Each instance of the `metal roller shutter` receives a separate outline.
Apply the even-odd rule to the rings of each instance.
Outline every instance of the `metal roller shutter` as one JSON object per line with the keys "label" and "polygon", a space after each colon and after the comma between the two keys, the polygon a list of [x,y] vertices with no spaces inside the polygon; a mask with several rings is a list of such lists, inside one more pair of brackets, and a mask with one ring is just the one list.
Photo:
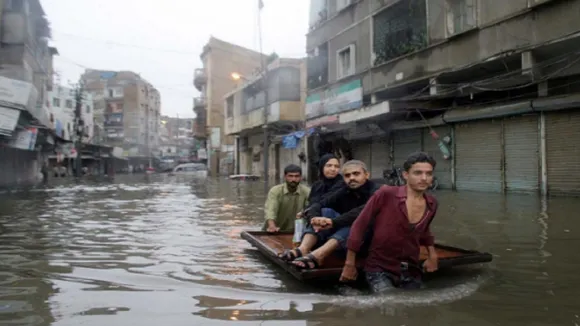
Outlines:
{"label": "metal roller shutter", "polygon": [[389,144],[387,136],[379,139],[374,139],[371,146],[371,156],[370,167],[371,178],[376,179],[380,179],[384,177],[382,175],[384,170],[389,168]]}
{"label": "metal roller shutter", "polygon": [[[451,159],[445,160],[442,153],[439,148],[438,143],[435,139],[433,139],[428,128],[423,130],[423,150],[435,158],[437,165],[436,164],[435,175],[439,182],[439,188],[448,189],[452,189],[451,166]],[[445,136],[450,135],[451,131],[450,126],[437,126],[432,129],[442,138]]]}
{"label": "metal roller shutter", "polygon": [[489,191],[502,192],[502,187],[501,158],[502,158],[501,133],[501,121],[497,120],[485,120],[483,121],[475,121],[463,124],[457,124],[455,127],[455,142],[456,188],[459,190],[468,190]]}
{"label": "metal roller shutter", "polygon": [[363,161],[367,166],[371,164],[371,139],[366,139],[368,140],[359,140],[355,142],[352,142],[352,148],[353,158],[357,160]]}
{"label": "metal roller shutter", "polygon": [[399,130],[394,133],[394,164],[400,168],[410,154],[422,150],[422,129],[411,129],[409,130]]}
{"label": "metal roller shutter", "polygon": [[564,111],[566,112],[549,113],[545,115],[546,123],[546,135],[547,169],[548,192],[552,194],[570,194],[575,195],[580,194],[580,112],[576,111]]}
{"label": "metal roller shutter", "polygon": [[505,162],[505,183],[507,191],[539,191],[539,185],[540,166],[539,161],[539,134],[538,115],[527,115],[518,117],[506,118],[504,121],[504,140]]}

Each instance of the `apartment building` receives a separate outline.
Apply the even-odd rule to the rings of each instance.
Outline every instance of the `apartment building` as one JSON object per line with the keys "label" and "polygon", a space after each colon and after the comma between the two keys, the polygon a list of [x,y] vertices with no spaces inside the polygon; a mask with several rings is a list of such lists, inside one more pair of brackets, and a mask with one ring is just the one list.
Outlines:
{"label": "apartment building", "polygon": [[184,160],[189,161],[194,155],[197,150],[196,146],[196,142],[193,136],[193,129],[194,119],[162,116],[159,132],[160,138],[159,152],[161,157],[165,157],[169,156],[174,157],[179,157]]}
{"label": "apartment building", "polygon": [[[75,120],[76,98],[76,90],[72,88],[56,85],[48,93],[48,99],[50,106],[51,121],[52,121],[56,135],[61,138],[68,141],[75,141]],[[91,94],[83,94],[81,105],[81,115],[80,117],[83,122],[84,131],[82,141],[84,143],[96,143],[94,136],[95,131],[94,120],[94,102]]]}
{"label": "apartment building", "polygon": [[59,52],[48,44],[51,34],[51,30],[42,6],[38,0],[5,0],[0,3],[0,28],[1,32],[0,61],[2,65],[0,72],[0,137],[0,187],[10,187],[33,184],[38,181],[38,174],[46,156],[56,144],[48,111],[47,95],[52,87],[53,71],[53,56]]}
{"label": "apartment building", "polygon": [[230,160],[233,152],[233,138],[225,135],[224,130],[224,104],[223,99],[226,94],[236,87],[237,83],[232,77],[232,72],[245,76],[251,76],[261,65],[263,55],[255,51],[212,37],[204,47],[200,56],[204,68],[195,69],[194,76],[194,85],[201,95],[194,99],[193,109],[196,114],[195,127],[196,132],[195,137],[203,142],[207,150],[207,159],[209,170],[212,175],[219,175],[220,160]]}
{"label": "apartment building", "polygon": [[324,147],[341,152],[345,158],[358,158],[368,163],[373,177],[380,178],[384,169],[401,165],[408,154],[420,149],[432,153],[438,161],[436,173],[440,185],[445,188],[501,192],[524,191],[547,193],[580,193],[580,155],[569,155],[569,149],[576,148],[580,138],[578,58],[580,27],[577,22],[580,1],[536,0],[501,1],[485,0],[341,0],[337,1],[311,1],[311,28],[307,36],[308,66],[306,111],[307,127],[315,127],[318,146],[309,157],[317,157]]}
{"label": "apartment building", "polygon": [[[238,87],[224,96],[225,136],[235,136],[235,141],[233,158],[235,174],[251,174],[264,176],[264,136],[263,127],[266,123],[270,136],[268,177],[282,177],[284,166],[291,163],[302,165],[299,153],[304,152],[304,142],[295,142],[290,145],[282,143],[283,136],[302,129],[302,123],[304,119],[304,106],[306,81],[305,76],[305,59],[277,58],[267,64],[267,75],[261,71],[251,76],[241,79]],[[268,103],[264,103],[267,91]],[[268,104],[269,111],[265,112]]]}
{"label": "apartment building", "polygon": [[159,132],[161,101],[160,93],[153,85],[136,73],[129,71],[107,71],[87,69],[81,78],[87,92],[92,95],[95,102],[95,120],[97,124],[103,123],[104,129],[104,142],[111,146],[122,147],[128,156],[150,156],[155,150],[159,144]]}

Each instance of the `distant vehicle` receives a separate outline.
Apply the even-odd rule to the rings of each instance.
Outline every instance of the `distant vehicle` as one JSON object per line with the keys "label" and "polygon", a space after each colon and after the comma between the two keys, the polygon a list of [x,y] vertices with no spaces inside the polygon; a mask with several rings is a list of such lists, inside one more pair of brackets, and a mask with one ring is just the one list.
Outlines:
{"label": "distant vehicle", "polygon": [[253,181],[261,179],[259,178],[261,177],[257,175],[245,174],[239,174],[237,175],[230,175],[228,178],[232,180],[241,180],[243,181],[248,180]]}
{"label": "distant vehicle", "polygon": [[202,163],[183,163],[185,164],[180,164],[176,166],[170,174],[171,175],[180,175],[189,176],[204,177],[204,178],[208,176],[208,170],[206,165]]}

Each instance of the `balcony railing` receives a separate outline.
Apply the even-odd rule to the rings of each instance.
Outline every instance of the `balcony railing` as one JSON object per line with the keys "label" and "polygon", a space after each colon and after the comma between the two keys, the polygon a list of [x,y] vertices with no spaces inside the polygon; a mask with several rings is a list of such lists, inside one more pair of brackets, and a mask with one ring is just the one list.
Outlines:
{"label": "balcony railing", "polygon": [[193,109],[196,113],[197,112],[201,109],[205,109],[207,104],[207,99],[204,97],[195,97],[193,103]]}
{"label": "balcony railing", "polygon": [[202,91],[203,86],[207,83],[207,75],[205,69],[201,68],[199,68],[194,70],[194,79],[193,81],[194,85],[198,91]]}

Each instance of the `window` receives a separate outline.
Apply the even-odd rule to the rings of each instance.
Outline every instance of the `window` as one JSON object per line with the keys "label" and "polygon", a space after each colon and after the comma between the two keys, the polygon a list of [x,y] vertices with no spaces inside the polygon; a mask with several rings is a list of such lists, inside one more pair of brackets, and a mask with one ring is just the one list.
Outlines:
{"label": "window", "polygon": [[233,96],[229,96],[226,101],[226,117],[229,118],[233,117],[234,113],[234,96],[232,95]]}
{"label": "window", "polygon": [[58,98],[53,98],[53,106],[56,107],[60,107],[61,103],[60,105],[60,99]]}
{"label": "window", "polygon": [[110,97],[114,97],[114,90],[112,89],[108,89],[108,96]]}
{"label": "window", "polygon": [[88,104],[86,107],[86,112],[88,115],[91,111],[91,108]]}
{"label": "window", "polygon": [[336,10],[337,12],[345,8],[351,4],[351,0],[336,0]]}
{"label": "window", "polygon": [[345,48],[337,51],[337,79],[341,79],[354,74],[355,72],[355,47],[353,43]]}
{"label": "window", "polygon": [[3,9],[6,11],[19,12],[27,12],[27,8],[24,6],[28,3],[27,2],[26,0],[6,0],[5,4]]}
{"label": "window", "polygon": [[73,108],[73,104],[72,100],[66,100],[65,105],[65,107],[71,109]]}
{"label": "window", "polygon": [[446,7],[446,19],[447,35],[450,36],[470,30],[476,27],[476,13],[475,0],[447,0]]}

